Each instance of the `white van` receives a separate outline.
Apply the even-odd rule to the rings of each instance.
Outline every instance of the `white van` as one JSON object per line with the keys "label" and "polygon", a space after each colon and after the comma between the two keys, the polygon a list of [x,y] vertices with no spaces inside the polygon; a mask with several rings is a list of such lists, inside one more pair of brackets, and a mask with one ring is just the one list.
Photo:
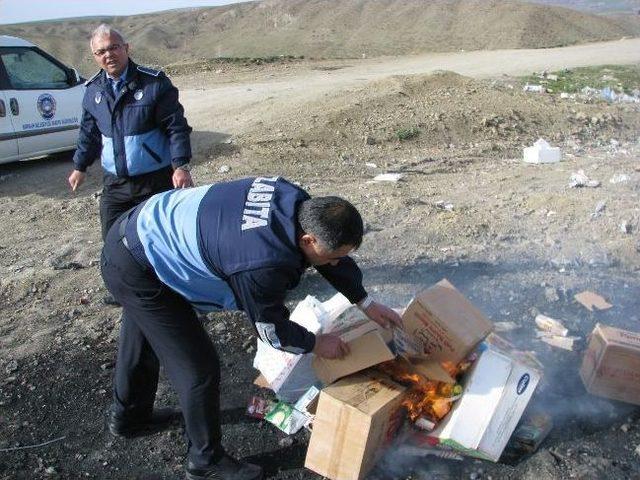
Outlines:
{"label": "white van", "polygon": [[85,88],[82,79],[75,70],[66,66],[31,43],[19,38],[8,36],[0,36],[0,164],[75,149],[81,117],[82,103]]}

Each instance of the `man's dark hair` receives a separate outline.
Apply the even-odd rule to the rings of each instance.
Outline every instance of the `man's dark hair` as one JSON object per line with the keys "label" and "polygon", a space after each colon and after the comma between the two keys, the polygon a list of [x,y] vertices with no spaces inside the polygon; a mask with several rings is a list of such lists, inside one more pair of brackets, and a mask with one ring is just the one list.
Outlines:
{"label": "man's dark hair", "polygon": [[364,230],[363,221],[357,209],[349,202],[339,197],[331,196],[315,197],[302,202],[298,210],[298,221],[304,233],[311,234],[318,238],[330,252],[348,245],[358,248],[361,244]]}

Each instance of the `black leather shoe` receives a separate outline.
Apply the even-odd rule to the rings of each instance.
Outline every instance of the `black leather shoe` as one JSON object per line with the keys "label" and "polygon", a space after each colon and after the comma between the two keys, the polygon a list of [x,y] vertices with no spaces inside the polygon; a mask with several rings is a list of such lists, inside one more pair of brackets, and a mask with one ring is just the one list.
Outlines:
{"label": "black leather shoe", "polygon": [[232,457],[225,455],[218,463],[206,469],[201,469],[193,468],[189,462],[186,471],[186,480],[259,480],[263,478],[263,470],[260,466],[253,464],[236,460]]}
{"label": "black leather shoe", "polygon": [[129,438],[154,434],[166,429],[173,423],[182,418],[181,410],[172,408],[160,408],[154,410],[151,416],[143,419],[132,419],[124,418],[115,414],[111,409],[107,417],[107,426],[110,433],[115,436]]}

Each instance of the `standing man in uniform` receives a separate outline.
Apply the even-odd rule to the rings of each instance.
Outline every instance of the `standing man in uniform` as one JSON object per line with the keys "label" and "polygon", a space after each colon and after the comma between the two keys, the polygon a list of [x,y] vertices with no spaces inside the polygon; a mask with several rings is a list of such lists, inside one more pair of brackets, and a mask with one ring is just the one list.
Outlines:
{"label": "standing man in uniform", "polygon": [[86,90],[83,101],[83,112],[77,148],[73,159],[74,169],[67,180],[74,191],[85,181],[87,168],[100,156],[104,175],[104,185],[100,203],[100,216],[103,240],[111,226],[121,214],[154,194],[175,188],[193,187],[189,166],[191,155],[189,134],[191,130],[184,116],[184,110],[178,99],[178,91],[164,73],[135,64],[128,56],[129,46],[120,32],[102,23],[92,33],[90,45],[94,59],[101,70],[86,82]]}
{"label": "standing man in uniform", "polygon": [[362,273],[348,254],[361,244],[363,233],[363,221],[358,211],[347,201],[337,197],[310,197],[304,190],[279,177],[258,177],[157,194],[119,219],[106,238],[102,259],[102,275],[107,287],[124,308],[114,379],[114,400],[108,427],[131,432],[155,423],[154,404],[160,364],[178,395],[184,418],[188,443],[187,479],[255,480],[262,477],[262,468],[227,456],[221,441],[219,388],[220,364],[215,348],[193,309],[208,311],[237,309],[245,311],[255,327],[260,340],[277,349],[296,354],[313,353],[321,357],[336,358],[348,354],[348,347],[336,334],[315,335],[289,319],[289,312],[284,303],[287,291],[296,287],[304,271],[311,265],[334,287],[365,312],[368,317],[384,327],[401,324],[401,319],[393,310],[371,299],[362,285]]}

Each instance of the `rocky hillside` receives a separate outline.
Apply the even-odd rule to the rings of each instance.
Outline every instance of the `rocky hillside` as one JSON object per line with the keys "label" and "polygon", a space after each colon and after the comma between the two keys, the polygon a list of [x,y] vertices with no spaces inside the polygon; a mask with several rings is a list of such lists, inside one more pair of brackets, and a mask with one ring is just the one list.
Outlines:
{"label": "rocky hillside", "polygon": [[410,54],[428,51],[445,51],[508,48],[542,48],[640,35],[640,27],[619,20],[556,7],[498,0],[438,0],[427,2],[419,0],[265,0],[220,7],[183,10],[138,16],[80,19],[2,26],[2,33],[29,39],[88,74],[95,70],[86,44],[90,31],[101,21],[110,22],[125,33],[133,48],[133,55],[141,62],[163,66],[169,64],[218,57],[251,57],[281,55],[303,55],[309,57],[354,57]]}

